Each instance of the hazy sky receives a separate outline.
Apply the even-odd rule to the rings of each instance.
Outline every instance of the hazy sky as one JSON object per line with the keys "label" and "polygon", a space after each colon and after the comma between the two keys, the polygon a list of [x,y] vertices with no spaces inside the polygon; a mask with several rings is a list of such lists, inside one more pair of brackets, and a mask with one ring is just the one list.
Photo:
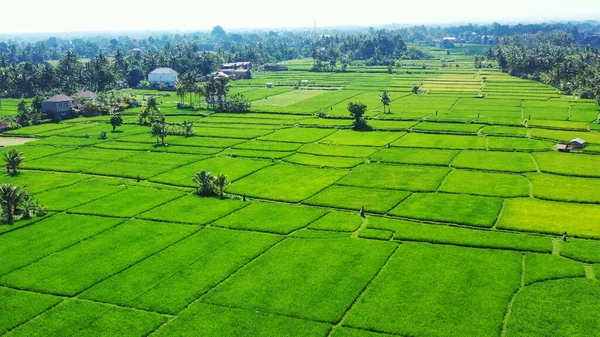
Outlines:
{"label": "hazy sky", "polygon": [[504,0],[500,1],[450,0],[405,1],[399,0],[344,1],[334,0],[302,0],[296,1],[252,0],[230,0],[226,1],[188,0],[161,1],[155,0],[109,0],[93,1],[71,0],[0,0],[0,7],[3,13],[0,23],[0,34],[27,32],[60,32],[142,30],[207,30],[218,24],[227,29],[246,28],[312,27],[315,18],[319,27],[334,26],[362,26],[392,24],[475,23],[558,20],[577,20],[600,19],[600,0],[559,1],[553,0]]}

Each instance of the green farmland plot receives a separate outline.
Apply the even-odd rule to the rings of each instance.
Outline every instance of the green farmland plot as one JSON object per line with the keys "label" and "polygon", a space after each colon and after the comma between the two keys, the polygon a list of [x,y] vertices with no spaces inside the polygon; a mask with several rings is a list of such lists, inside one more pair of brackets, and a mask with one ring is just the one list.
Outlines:
{"label": "green farmland plot", "polygon": [[530,154],[525,153],[513,152],[462,151],[452,162],[451,167],[483,170],[513,172],[516,173],[531,172],[536,171],[536,165]]}
{"label": "green farmland plot", "polygon": [[394,232],[394,239],[404,241],[410,241],[425,242],[437,244],[446,244],[469,247],[473,247],[502,249],[548,253],[552,252],[552,238],[534,235],[485,230],[476,230],[452,226],[436,225],[429,225],[420,223],[376,217],[369,217],[368,229],[382,229]]}
{"label": "green farmland plot", "polygon": [[595,240],[575,239],[570,239],[566,242],[560,242],[560,253],[561,255],[572,259],[589,263],[600,263],[600,242]]}
{"label": "green farmland plot", "polygon": [[[421,336],[498,336],[501,327],[506,306],[511,296],[519,286],[521,267],[521,254],[514,252],[504,252],[488,250],[438,246],[414,243],[405,243],[398,249],[386,267],[358,301],[342,323],[347,326],[402,335]],[[422,324],[434,317],[436,324]]]}
{"label": "green farmland plot", "polygon": [[[277,164],[261,170],[231,184],[227,189],[228,192],[240,195],[245,195],[253,197],[275,200],[298,202],[311,196],[331,185],[348,173],[344,170],[307,167],[288,164]],[[264,183],[269,180],[269,184]]]}
{"label": "green farmland plot", "polygon": [[284,161],[291,163],[302,165],[323,167],[342,168],[351,168],[356,166],[365,162],[365,160],[360,158],[338,157],[333,157],[318,155],[314,155],[298,153],[285,158]]}
{"label": "green farmland plot", "polygon": [[265,136],[259,138],[260,140],[275,141],[283,142],[304,143],[310,143],[315,142],[335,132],[335,130],[327,129],[301,128],[289,128],[278,130]]}
{"label": "green farmland plot", "polygon": [[94,286],[80,296],[84,298],[144,309],[175,314],[245,264],[282,239],[273,235],[209,228],[196,233],[124,271]]}
{"label": "green farmland plot", "polygon": [[564,278],[585,277],[584,264],[555,255],[527,253],[525,257],[525,284],[528,285],[537,282]]}
{"label": "green farmland plot", "polygon": [[537,162],[542,172],[552,173],[571,176],[596,177],[600,177],[600,156],[581,154],[568,153],[550,152],[545,152],[543,153],[534,153],[533,156]]}
{"label": "green farmland plot", "polygon": [[[106,215],[120,217],[131,217],[172,200],[183,196],[184,192],[162,189],[129,187],[114,194],[101,198],[71,209],[70,211],[76,213],[100,215]],[[128,202],[128,200],[135,200],[135,202]]]}
{"label": "green farmland plot", "polygon": [[329,324],[316,322],[255,311],[213,305],[200,302],[196,302],[184,311],[175,319],[159,329],[152,337],[171,336],[183,336],[198,335],[213,337],[229,336],[234,337],[254,336],[258,337],[285,336],[314,337],[325,336],[330,328]]}
{"label": "green farmland plot", "polygon": [[519,175],[481,172],[477,171],[459,170],[454,170],[448,175],[438,190],[443,192],[469,194],[486,196],[505,197],[520,197],[529,196],[529,183],[525,177]]}
{"label": "green farmland plot", "polygon": [[600,196],[597,191],[600,191],[600,182],[598,179],[578,177],[564,176],[540,173],[527,174],[528,179],[533,183],[533,195],[537,198],[560,201],[577,202],[600,203]]}
{"label": "green farmland plot", "polygon": [[137,216],[141,218],[160,221],[172,221],[200,225],[209,223],[235,211],[247,205],[248,204],[238,200],[222,200],[215,198],[201,198],[195,195],[188,195],[164,204]]}
{"label": "green farmland plot", "polygon": [[391,143],[406,134],[403,132],[386,132],[382,131],[374,132],[357,132],[350,130],[341,130],[326,138],[322,139],[319,143],[333,145],[365,146],[374,146],[381,147]]}
{"label": "green farmland plot", "polygon": [[[203,301],[210,303],[232,306],[266,312],[333,323],[340,319],[346,310],[353,302],[361,290],[365,286],[396,248],[396,243],[360,241],[348,239],[341,239],[330,241],[318,239],[287,239],[257,259],[207,294]],[[328,287],[329,283],[335,283],[336,287]]]}
{"label": "green farmland plot", "polygon": [[16,175],[10,175],[6,174],[0,175],[0,183],[4,183],[13,184],[21,186],[28,186],[28,191],[37,195],[39,193],[50,189],[54,189],[74,184],[86,179],[89,179],[89,176],[76,174],[68,174],[52,172],[28,171],[24,171]]}
{"label": "green farmland plot", "polygon": [[58,214],[34,224],[0,236],[0,250],[3,262],[0,266],[0,276],[27,265],[53,253],[66,248],[88,238],[103,232],[122,222],[122,219],[96,217],[66,214]]}
{"label": "green farmland plot", "polygon": [[69,334],[91,336],[142,336],[151,332],[167,320],[167,316],[158,314],[97,303],[73,299],[69,299],[10,332],[7,336],[62,336]]}
{"label": "green farmland plot", "polygon": [[50,210],[62,211],[106,196],[124,190],[124,186],[110,184],[114,180],[107,178],[92,178],[79,183],[63,187],[58,187],[52,190],[37,194],[35,197]]}
{"label": "green farmland plot", "polygon": [[374,164],[364,164],[354,169],[345,177],[337,183],[344,185],[373,188],[396,189],[412,191],[435,191],[441,183],[445,176],[449,173],[450,169],[447,168],[437,167],[399,165]]}
{"label": "green farmland plot", "polygon": [[447,166],[459,154],[458,150],[419,149],[416,148],[384,148],[370,157],[371,161],[376,161],[386,163],[413,164]]}
{"label": "green farmland plot", "polygon": [[364,158],[368,157],[377,151],[377,148],[370,147],[350,146],[335,145],[313,144],[305,144],[296,152],[316,155],[331,156],[347,157]]}
{"label": "green farmland plot", "polygon": [[213,225],[226,228],[262,231],[281,234],[286,234],[304,227],[326,214],[325,210],[307,207],[291,206],[287,205],[257,202],[259,203],[253,203],[248,206],[214,222]]}
{"label": "green farmland plot", "polygon": [[446,222],[476,226],[487,227],[492,227],[495,222],[502,207],[502,199],[498,198],[454,194],[434,193],[415,193],[402,202],[399,206],[389,212],[390,214],[403,217],[424,220]]}
{"label": "green farmland plot", "polygon": [[434,134],[411,133],[391,144],[394,146],[404,147],[423,148],[454,149],[485,149],[486,146],[486,142],[484,138],[476,136],[441,135]]}
{"label": "green farmland plot", "polygon": [[214,177],[220,174],[225,174],[229,181],[234,181],[272,164],[271,161],[242,158],[214,157],[176,168],[162,174],[152,177],[150,181],[175,185],[192,187],[196,186],[192,179],[197,172],[204,170],[212,173]]}
{"label": "green farmland plot", "polygon": [[44,258],[13,272],[0,277],[0,283],[23,289],[29,289],[64,295],[75,295],[107,277],[120,271],[134,263],[146,257],[191,234],[198,229],[192,226],[178,225],[166,223],[155,223],[138,220],[132,220],[109,230],[99,235]]}
{"label": "green farmland plot", "polygon": [[600,336],[600,303],[596,300],[600,294],[600,285],[597,281],[581,278],[560,280],[537,283],[524,288],[515,298],[507,325],[506,336],[512,336],[587,336]]}
{"label": "green farmland plot", "polygon": [[0,310],[4,313],[0,319],[0,333],[4,333],[38,315],[61,301],[59,297],[52,296],[43,294],[39,294],[21,291],[0,287]]}
{"label": "green farmland plot", "polygon": [[543,151],[550,150],[555,143],[548,141],[544,140],[532,139],[528,139],[512,137],[489,137],[488,146],[490,150],[515,151]]}
{"label": "green farmland plot", "polygon": [[545,201],[533,199],[507,199],[502,214],[497,227],[516,230],[529,231],[562,235],[565,231],[572,235],[577,236],[596,238],[600,238],[600,227],[597,226],[600,221],[600,205],[594,205]]}
{"label": "green farmland plot", "polygon": [[36,142],[28,144],[8,147],[2,152],[7,152],[7,150],[16,149],[24,154],[24,162],[25,162],[52,155],[75,150],[72,148],[63,147],[41,146],[32,146]]}
{"label": "green farmland plot", "polygon": [[363,218],[356,212],[345,212],[333,211],[328,213],[324,216],[313,222],[307,228],[324,231],[339,231],[350,232],[354,231],[359,228],[363,221]]}
{"label": "green farmland plot", "polygon": [[410,192],[404,191],[399,191],[384,189],[369,188],[337,185],[333,185],[320,192],[314,196],[304,201],[305,204],[324,206],[354,210],[357,211],[364,206],[365,212],[384,213],[390,210],[400,202],[410,195]]}

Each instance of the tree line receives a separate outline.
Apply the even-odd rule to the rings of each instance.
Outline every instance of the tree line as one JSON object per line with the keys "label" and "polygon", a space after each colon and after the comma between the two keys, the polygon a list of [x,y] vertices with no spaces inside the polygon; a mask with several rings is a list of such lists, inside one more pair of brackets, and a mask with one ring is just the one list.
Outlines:
{"label": "tree line", "polygon": [[500,45],[485,50],[485,56],[489,59],[493,59],[497,61],[500,68],[511,75],[538,81],[558,88],[562,93],[570,95],[577,95],[583,98],[595,98],[600,104],[600,50],[595,47],[578,47],[568,32],[557,31],[548,33],[522,34],[503,39]]}

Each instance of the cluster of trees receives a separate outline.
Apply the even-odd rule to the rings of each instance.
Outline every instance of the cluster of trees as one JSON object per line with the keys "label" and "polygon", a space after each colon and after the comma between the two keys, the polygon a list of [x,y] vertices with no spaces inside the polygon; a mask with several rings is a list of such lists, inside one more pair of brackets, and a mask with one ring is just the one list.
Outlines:
{"label": "cluster of trees", "polygon": [[[24,188],[10,184],[2,184],[0,187],[0,204],[2,211],[2,220],[7,223],[12,224],[17,218],[28,219],[37,216],[41,216],[45,214],[45,208]],[[3,153],[3,157],[8,175],[17,175],[19,172],[18,168],[24,159],[24,154],[15,149],[13,149]]]}
{"label": "cluster of trees", "polygon": [[222,200],[224,196],[224,188],[228,185],[227,176],[222,173],[216,176],[213,176],[212,173],[205,170],[201,170],[194,175],[192,179],[196,185],[196,194],[204,196],[218,195]]}
{"label": "cluster of trees", "polygon": [[555,87],[565,94],[571,94],[578,95],[583,98],[595,98],[600,104],[600,52],[598,48],[590,47],[581,48],[576,46],[568,33],[562,32],[552,32],[550,33],[543,33],[519,35],[503,40],[501,44],[493,48],[486,49],[485,56],[490,59],[495,59],[502,70],[512,75],[542,82]]}

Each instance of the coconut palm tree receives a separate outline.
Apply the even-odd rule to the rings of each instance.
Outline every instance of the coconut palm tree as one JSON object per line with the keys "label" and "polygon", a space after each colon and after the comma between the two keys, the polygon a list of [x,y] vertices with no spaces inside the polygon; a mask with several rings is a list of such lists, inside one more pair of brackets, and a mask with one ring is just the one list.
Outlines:
{"label": "coconut palm tree", "polygon": [[179,75],[180,83],[180,84],[185,88],[186,92],[189,92],[190,100],[190,106],[194,105],[193,104],[192,101],[193,95],[197,86],[197,82],[199,81],[199,77],[196,72],[192,71],[188,71],[190,72],[183,73],[180,77]]}
{"label": "coconut palm tree", "polygon": [[223,199],[224,188],[228,185],[227,176],[222,173],[220,174],[214,178],[214,186],[217,191],[218,192],[221,199]]}
{"label": "coconut palm tree", "polygon": [[10,184],[2,184],[0,187],[0,205],[8,223],[12,223],[13,222],[19,206],[24,199],[28,197],[28,194],[26,190],[21,188],[18,186]]}
{"label": "coconut palm tree", "polygon": [[196,183],[197,187],[196,193],[205,196],[213,194],[213,177],[211,173],[205,170],[200,170],[202,171],[197,172],[192,179]]}
{"label": "coconut palm tree", "polygon": [[[152,136],[156,137],[156,145],[160,145],[164,146],[166,145],[164,140],[167,135],[167,127],[166,123],[158,121],[154,121],[151,126],[151,132]],[[161,141],[159,142],[159,137]]]}
{"label": "coconut palm tree", "polygon": [[3,152],[4,160],[5,160],[7,173],[12,174],[17,174],[18,172],[18,167],[22,162],[24,158],[23,153],[15,149],[12,149],[7,152]]}
{"label": "coconut palm tree", "polygon": [[205,87],[199,83],[194,90],[194,94],[197,96],[198,100],[198,107],[200,107],[201,102],[201,98],[206,94]]}
{"label": "coconut palm tree", "polygon": [[180,98],[180,102],[182,106],[185,104],[184,101],[185,97],[187,94],[187,90],[183,82],[181,82],[177,84],[176,89],[176,95]]}
{"label": "coconut palm tree", "polygon": [[150,96],[147,100],[146,105],[142,110],[140,113],[139,118],[140,118],[140,122],[144,124],[147,123],[147,119],[154,116],[154,114],[156,114],[160,112],[160,108],[158,106],[159,104],[155,96]]}
{"label": "coconut palm tree", "polygon": [[383,105],[383,111],[384,115],[385,113],[386,106],[390,105],[391,99],[388,91],[384,91],[378,96],[380,96],[380,100]]}

